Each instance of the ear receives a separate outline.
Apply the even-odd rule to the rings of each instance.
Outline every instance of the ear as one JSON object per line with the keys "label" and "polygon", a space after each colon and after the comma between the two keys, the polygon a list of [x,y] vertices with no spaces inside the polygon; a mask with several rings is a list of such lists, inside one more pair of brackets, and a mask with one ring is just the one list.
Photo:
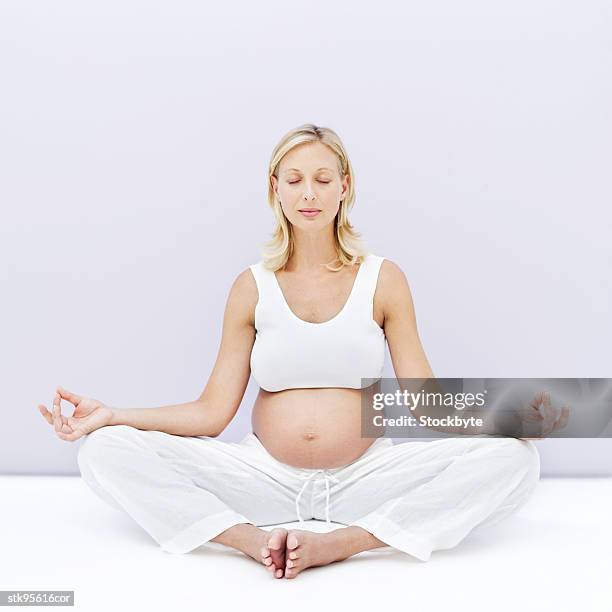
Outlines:
{"label": "ear", "polygon": [[278,188],[278,182],[277,178],[273,175],[272,174],[270,178],[272,187],[277,197],[278,197],[277,186]]}
{"label": "ear", "polygon": [[346,196],[348,189],[349,184],[350,182],[349,175],[345,174],[343,179],[342,180],[342,195],[341,199],[343,200]]}

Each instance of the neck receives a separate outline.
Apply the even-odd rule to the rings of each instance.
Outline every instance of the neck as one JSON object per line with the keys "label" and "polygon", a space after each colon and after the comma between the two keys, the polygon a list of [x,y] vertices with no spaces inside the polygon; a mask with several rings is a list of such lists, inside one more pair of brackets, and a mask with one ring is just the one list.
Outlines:
{"label": "neck", "polygon": [[306,232],[298,228],[293,227],[293,239],[294,247],[293,252],[287,263],[285,268],[290,271],[307,272],[313,272],[320,271],[322,267],[328,264],[332,264],[338,261],[333,234],[333,224],[330,224],[318,231],[310,231]]}

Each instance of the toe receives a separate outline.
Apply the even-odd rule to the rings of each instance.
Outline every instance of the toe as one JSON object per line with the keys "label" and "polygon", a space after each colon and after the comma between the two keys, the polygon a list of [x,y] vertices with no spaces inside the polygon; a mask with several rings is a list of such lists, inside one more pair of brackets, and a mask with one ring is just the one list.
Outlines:
{"label": "toe", "polygon": [[268,548],[275,550],[279,550],[283,544],[282,539],[282,532],[275,529],[272,533],[268,541]]}
{"label": "toe", "polygon": [[287,538],[287,548],[292,549],[296,549],[299,545],[299,543],[296,535],[292,532],[290,532]]}
{"label": "toe", "polygon": [[280,528],[278,528],[273,530],[267,542],[267,545],[273,562],[277,568],[282,568],[285,564],[285,551],[287,530]]}

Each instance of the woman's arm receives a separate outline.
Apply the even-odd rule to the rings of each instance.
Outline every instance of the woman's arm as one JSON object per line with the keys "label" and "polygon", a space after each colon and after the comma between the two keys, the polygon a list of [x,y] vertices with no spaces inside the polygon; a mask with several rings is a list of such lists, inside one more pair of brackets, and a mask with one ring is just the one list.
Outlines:
{"label": "woman's arm", "polygon": [[384,313],[384,330],[393,364],[395,373],[397,378],[434,378],[434,374],[423,349],[418,332],[414,306],[408,282],[402,270],[392,261],[385,259],[381,266],[379,284],[378,289]]}
{"label": "woman's arm", "polygon": [[[396,264],[389,260],[384,260],[381,267],[379,283],[379,291],[384,314],[384,329],[395,373],[397,379],[424,379],[425,392],[443,393],[436,380],[421,343],[417,328],[415,310],[409,285],[403,272]],[[491,423],[486,421],[483,427],[432,426],[428,429],[454,434],[467,435],[478,435],[492,432]],[[422,408],[418,407],[410,413],[417,419],[422,416],[437,416],[430,411],[429,415]],[[408,391],[416,393],[420,390],[415,382]],[[444,414],[448,414],[448,408],[444,408]]]}
{"label": "woman's arm", "polygon": [[154,430],[182,436],[199,436],[203,435],[213,437],[217,435],[216,430],[215,416],[213,411],[207,411],[204,405],[196,399],[190,402],[153,408],[111,408],[112,414],[110,425],[128,425],[141,430]]}
{"label": "woman's arm", "polygon": [[247,269],[236,278],[230,290],[226,305],[224,317],[221,344],[213,370],[204,390],[198,399],[190,402],[156,408],[112,408],[113,414],[110,425],[126,424],[143,430],[155,430],[182,436],[218,436],[232,419],[240,406],[250,375],[250,357],[255,337],[254,320],[254,308],[258,298],[257,288],[251,271]]}

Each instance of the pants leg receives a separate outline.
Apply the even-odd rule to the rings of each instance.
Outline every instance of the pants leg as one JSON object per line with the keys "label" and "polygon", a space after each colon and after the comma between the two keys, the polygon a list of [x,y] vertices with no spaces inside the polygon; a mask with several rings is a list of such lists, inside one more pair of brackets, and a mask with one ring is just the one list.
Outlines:
{"label": "pants leg", "polygon": [[339,481],[333,486],[330,507],[331,520],[348,525],[360,526],[384,542],[423,561],[429,561],[432,551],[454,547],[476,528],[494,524],[513,513],[529,499],[540,477],[540,461],[537,449],[533,442],[510,438],[468,437],[442,439],[430,442],[382,443],[375,451],[351,464],[331,471]]}
{"label": "pants leg", "polygon": [[78,464],[83,478],[99,497],[114,507],[128,513],[168,553],[186,553],[207,542],[235,524],[269,525],[293,521],[295,517],[293,488],[283,483],[291,477],[290,469],[270,457],[252,432],[239,443],[224,442],[210,437],[183,437],[156,431],[146,431],[123,425],[101,427],[87,436],[79,449]]}

